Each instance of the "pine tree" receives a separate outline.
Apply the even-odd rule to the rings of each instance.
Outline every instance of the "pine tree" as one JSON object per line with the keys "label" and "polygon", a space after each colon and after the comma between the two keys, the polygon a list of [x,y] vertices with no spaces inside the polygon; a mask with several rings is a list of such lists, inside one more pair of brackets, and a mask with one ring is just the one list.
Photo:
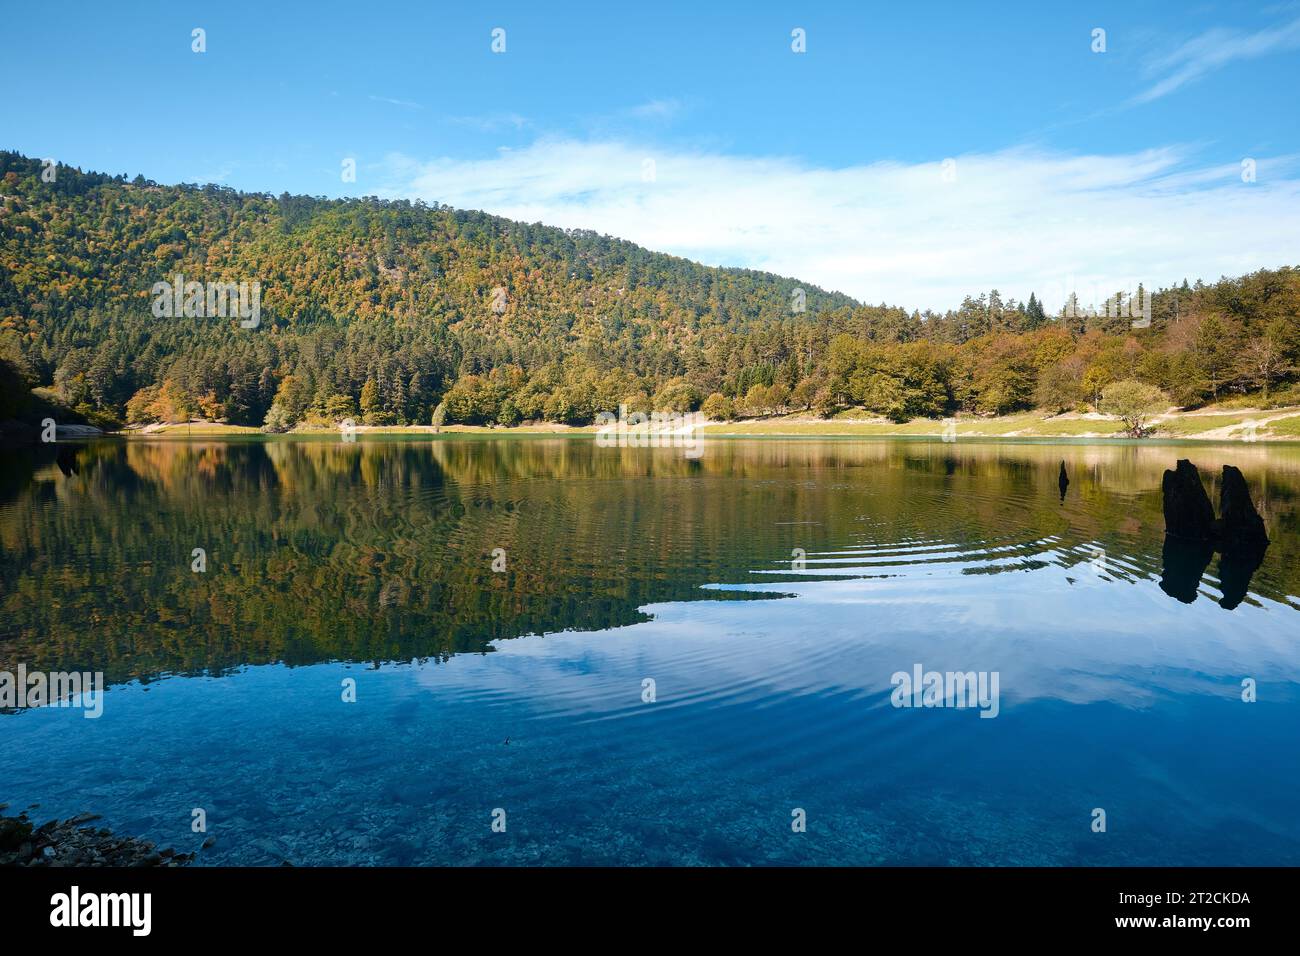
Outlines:
{"label": "pine tree", "polygon": [[1031,294],[1025,310],[1028,330],[1032,331],[1042,326],[1046,322],[1046,317],[1041,303],[1036,298],[1035,294],[1031,290]]}
{"label": "pine tree", "polygon": [[367,423],[374,423],[381,414],[381,407],[379,399],[378,387],[374,379],[368,377],[361,390],[360,399],[360,406],[363,417]]}

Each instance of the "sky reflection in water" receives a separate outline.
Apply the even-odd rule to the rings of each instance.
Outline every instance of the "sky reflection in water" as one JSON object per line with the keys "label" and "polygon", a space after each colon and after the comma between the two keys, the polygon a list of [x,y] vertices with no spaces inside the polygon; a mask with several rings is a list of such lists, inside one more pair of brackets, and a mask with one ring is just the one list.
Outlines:
{"label": "sky reflection in water", "polygon": [[[0,716],[0,802],[42,804],[35,817],[101,812],[106,826],[191,850],[190,809],[204,806],[217,844],[201,856],[207,863],[484,864],[518,863],[1215,864],[1300,862],[1296,524],[1300,453],[1262,446],[947,445],[937,442],[713,442],[697,462],[672,449],[602,449],[586,441],[134,443],[87,446],[66,469],[34,452],[0,469],[0,581],[4,587],[0,666],[104,669],[112,685],[100,721],[53,709]],[[1164,593],[1159,477],[1179,457],[1190,457],[1211,480],[1224,461],[1244,469],[1274,541],[1236,609],[1221,608],[1216,559],[1190,604]],[[1000,711],[892,708],[890,675],[918,663],[927,670],[998,671]],[[208,574],[190,572],[190,549],[208,548]],[[344,676],[358,680],[357,704],[339,700]],[[1257,680],[1259,702],[1241,702],[1242,678]],[[508,573],[490,571],[492,548],[506,549]],[[491,833],[491,810],[507,809],[507,833]],[[1094,807],[1106,808],[1108,833],[1090,832]],[[792,809],[807,810],[808,833],[791,833]],[[1063,502],[1055,481],[1063,458],[1072,480]],[[654,679],[657,701],[642,702],[644,679]]]}

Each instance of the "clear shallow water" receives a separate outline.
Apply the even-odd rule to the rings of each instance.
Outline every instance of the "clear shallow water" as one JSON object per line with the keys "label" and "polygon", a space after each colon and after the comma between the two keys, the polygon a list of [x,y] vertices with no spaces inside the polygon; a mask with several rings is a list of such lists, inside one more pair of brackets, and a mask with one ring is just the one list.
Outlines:
{"label": "clear shallow water", "polygon": [[[54,463],[46,450],[8,454],[0,476],[0,668],[103,669],[112,685],[99,721],[57,708],[0,715],[0,802],[42,804],[38,817],[96,811],[109,827],[189,850],[191,808],[204,807],[217,844],[201,857],[209,863],[474,864],[514,863],[1215,864],[1300,862],[1300,668],[1296,450],[1263,446],[946,445],[936,442],[713,442],[696,461],[676,449],[606,449],[587,441],[378,441],[344,445],[338,441],[97,443]],[[1239,605],[1224,609],[1216,557],[1190,604],[1164,593],[1159,474],[1187,456],[1211,479],[1225,461],[1243,468],[1274,539]],[[891,707],[891,675],[919,663],[926,669],[999,672],[1000,712]],[[191,548],[208,549],[208,573],[191,573]],[[1242,677],[1258,681],[1258,703],[1240,701]],[[1063,502],[1055,480],[1063,457],[1072,479]],[[791,833],[791,809],[807,811],[807,833]],[[1107,833],[1090,832],[1094,807],[1107,810]],[[340,681],[357,680],[357,703],[341,702]],[[506,809],[507,833],[491,832],[496,807]],[[496,547],[506,549],[507,572],[490,570]],[[644,679],[655,680],[657,701],[642,702]],[[806,568],[791,568],[792,549],[806,551]]]}

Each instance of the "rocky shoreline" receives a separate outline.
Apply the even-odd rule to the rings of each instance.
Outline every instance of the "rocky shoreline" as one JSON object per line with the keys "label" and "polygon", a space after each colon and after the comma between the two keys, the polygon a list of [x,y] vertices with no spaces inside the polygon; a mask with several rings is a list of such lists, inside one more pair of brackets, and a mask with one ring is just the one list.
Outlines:
{"label": "rocky shoreline", "polygon": [[83,826],[99,817],[93,814],[83,814],[64,820],[51,820],[36,826],[24,811],[15,816],[2,815],[8,805],[0,804],[0,867],[31,866],[70,867],[179,867],[192,863],[197,853],[180,853],[170,848],[158,849],[154,843],[131,837],[117,837],[108,829]]}

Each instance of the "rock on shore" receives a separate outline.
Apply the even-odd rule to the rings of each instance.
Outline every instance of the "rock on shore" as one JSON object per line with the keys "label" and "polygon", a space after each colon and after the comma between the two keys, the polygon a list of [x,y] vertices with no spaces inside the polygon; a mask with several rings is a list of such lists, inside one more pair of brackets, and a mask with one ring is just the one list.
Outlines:
{"label": "rock on shore", "polygon": [[97,818],[91,814],[83,814],[63,821],[52,820],[36,827],[24,812],[14,817],[0,815],[0,866],[48,866],[53,867],[108,866],[132,867],[143,866],[180,867],[194,860],[194,853],[178,853],[170,848],[160,850],[151,842],[129,837],[117,837],[106,829],[81,826]]}

